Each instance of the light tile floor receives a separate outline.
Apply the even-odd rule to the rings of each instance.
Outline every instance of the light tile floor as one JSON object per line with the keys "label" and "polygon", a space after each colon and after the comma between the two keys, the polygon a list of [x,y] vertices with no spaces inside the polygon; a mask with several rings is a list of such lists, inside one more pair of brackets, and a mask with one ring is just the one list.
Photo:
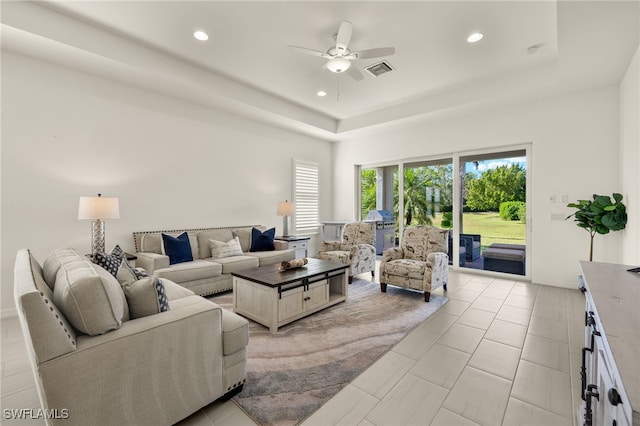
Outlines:
{"label": "light tile floor", "polygon": [[[451,273],[448,293],[449,302],[305,421],[302,425],[545,425],[574,425],[580,386],[578,373],[583,336],[584,297],[579,291],[460,273]],[[1,320],[1,408],[35,408],[40,406],[27,358],[24,340],[16,318]],[[232,401],[210,404],[183,421],[179,425],[253,425],[252,421]],[[15,421],[2,419],[3,424],[43,424],[39,422]],[[443,294],[441,288],[434,293]]]}

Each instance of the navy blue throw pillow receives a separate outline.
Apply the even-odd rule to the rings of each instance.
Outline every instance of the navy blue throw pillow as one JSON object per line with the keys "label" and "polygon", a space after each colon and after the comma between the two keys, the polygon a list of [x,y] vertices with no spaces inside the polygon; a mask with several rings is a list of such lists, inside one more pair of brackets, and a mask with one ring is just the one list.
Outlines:
{"label": "navy blue throw pillow", "polygon": [[193,260],[188,234],[185,232],[176,237],[162,233],[163,243],[166,255],[169,256],[170,264],[176,264],[191,261]]}
{"label": "navy blue throw pillow", "polygon": [[274,240],[275,234],[275,228],[269,229],[263,232],[256,228],[252,228],[252,235],[250,252],[269,251],[275,250]]}

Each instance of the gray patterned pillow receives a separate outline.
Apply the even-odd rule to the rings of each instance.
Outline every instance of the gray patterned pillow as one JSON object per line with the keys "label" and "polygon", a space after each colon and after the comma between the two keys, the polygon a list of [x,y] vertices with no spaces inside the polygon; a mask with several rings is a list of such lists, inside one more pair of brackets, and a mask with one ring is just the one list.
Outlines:
{"label": "gray patterned pillow", "polygon": [[122,286],[128,304],[130,317],[132,319],[139,318],[170,310],[169,304],[165,289],[161,280],[156,277],[146,277],[131,283]]}
{"label": "gray patterned pillow", "polygon": [[209,239],[213,259],[230,257],[233,256],[242,256],[243,252],[241,246],[238,236],[226,242]]}

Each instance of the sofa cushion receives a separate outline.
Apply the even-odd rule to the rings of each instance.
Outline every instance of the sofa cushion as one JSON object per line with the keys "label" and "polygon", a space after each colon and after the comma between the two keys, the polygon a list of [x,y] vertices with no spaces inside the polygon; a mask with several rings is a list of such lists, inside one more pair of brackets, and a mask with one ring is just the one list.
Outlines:
{"label": "sofa cushion", "polygon": [[219,241],[227,241],[233,238],[233,235],[230,229],[210,229],[208,230],[201,231],[196,234],[197,236],[199,252],[199,258],[202,259],[211,258],[211,250],[209,240],[211,239]]}
{"label": "sofa cushion", "polygon": [[[164,246],[161,232],[155,232],[153,233],[149,233],[143,234],[140,238],[140,252],[161,254],[165,255]],[[196,234],[194,234],[187,232],[191,249],[192,255],[194,259],[199,258],[198,241]],[[176,237],[183,232],[165,232],[165,234]]]}
{"label": "sofa cushion", "polygon": [[128,304],[130,316],[133,319],[151,315],[169,310],[169,303],[162,280],[155,277],[146,277],[123,286],[123,290]]}
{"label": "sofa cushion", "polygon": [[224,356],[233,354],[244,348],[248,345],[249,337],[248,321],[235,313],[222,309],[222,322],[223,344],[223,352]]}
{"label": "sofa cushion", "polygon": [[72,248],[60,248],[51,253],[45,260],[43,263],[43,274],[45,281],[53,291],[57,273],[61,265],[75,261],[81,261],[86,260]]}
{"label": "sofa cushion", "polygon": [[259,261],[259,266],[270,265],[270,264],[279,263],[283,261],[295,259],[295,249],[287,249],[285,250],[277,250],[271,251],[253,252],[247,253],[247,257],[248,256],[256,257]]}
{"label": "sofa cushion", "polygon": [[218,263],[198,259],[193,261],[174,265],[170,267],[156,270],[155,273],[159,277],[168,279],[177,283],[209,278],[221,275],[222,273],[222,266]]}
{"label": "sofa cushion", "polygon": [[128,308],[122,288],[114,276],[100,267],[84,260],[62,264],[56,276],[54,291],[54,302],[73,326],[82,333],[93,335],[103,334],[111,330],[118,329],[124,321],[128,319]]}
{"label": "sofa cushion", "polygon": [[221,265],[223,274],[229,274],[233,272],[237,272],[253,267],[259,267],[259,261],[257,257],[253,256],[242,256],[234,256],[226,258],[212,259],[211,260]]}
{"label": "sofa cushion", "polygon": [[177,300],[186,297],[191,296],[195,294],[194,292],[182,286],[177,284],[169,279],[163,278],[162,280],[165,290],[169,302]]}
{"label": "sofa cushion", "polygon": [[177,237],[162,233],[163,245],[164,251],[162,252],[170,258],[170,265],[193,261],[193,256],[191,252],[191,248],[187,232],[184,232]]}
{"label": "sofa cushion", "polygon": [[489,247],[482,252],[482,257],[487,258],[505,260],[524,261],[525,257],[525,252],[521,250],[516,250],[504,248]]}
{"label": "sofa cushion", "polygon": [[[251,249],[252,233],[252,228],[241,228],[237,229],[233,229],[232,232],[233,237],[238,237],[243,252],[247,252]],[[222,241],[229,241],[227,240],[219,240]],[[218,238],[213,238],[216,239]]]}
{"label": "sofa cushion", "polygon": [[335,250],[333,251],[329,251],[318,253],[318,258],[320,259],[337,262],[345,264],[350,264],[351,260],[351,255],[350,251]]}
{"label": "sofa cushion", "polygon": [[210,245],[211,249],[211,258],[216,259],[221,258],[225,258],[233,256],[242,256],[243,252],[241,248],[239,239],[237,236],[226,242],[223,242],[215,240],[209,240]]}
{"label": "sofa cushion", "polygon": [[251,241],[250,252],[256,252],[271,251],[275,250],[274,240],[275,236],[275,227],[269,229],[264,232],[256,228],[252,228],[251,235]]}
{"label": "sofa cushion", "polygon": [[423,261],[412,259],[399,259],[390,261],[385,264],[384,273],[387,275],[391,275],[416,279],[420,279],[424,276],[425,270],[425,262]]}

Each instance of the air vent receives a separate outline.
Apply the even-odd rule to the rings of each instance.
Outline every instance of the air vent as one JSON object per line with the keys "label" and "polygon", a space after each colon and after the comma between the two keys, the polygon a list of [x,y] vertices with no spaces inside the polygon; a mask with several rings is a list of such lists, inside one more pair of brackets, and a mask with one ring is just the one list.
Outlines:
{"label": "air vent", "polygon": [[394,69],[390,64],[385,61],[380,62],[367,67],[364,69],[374,76],[377,77],[383,74],[393,71]]}

